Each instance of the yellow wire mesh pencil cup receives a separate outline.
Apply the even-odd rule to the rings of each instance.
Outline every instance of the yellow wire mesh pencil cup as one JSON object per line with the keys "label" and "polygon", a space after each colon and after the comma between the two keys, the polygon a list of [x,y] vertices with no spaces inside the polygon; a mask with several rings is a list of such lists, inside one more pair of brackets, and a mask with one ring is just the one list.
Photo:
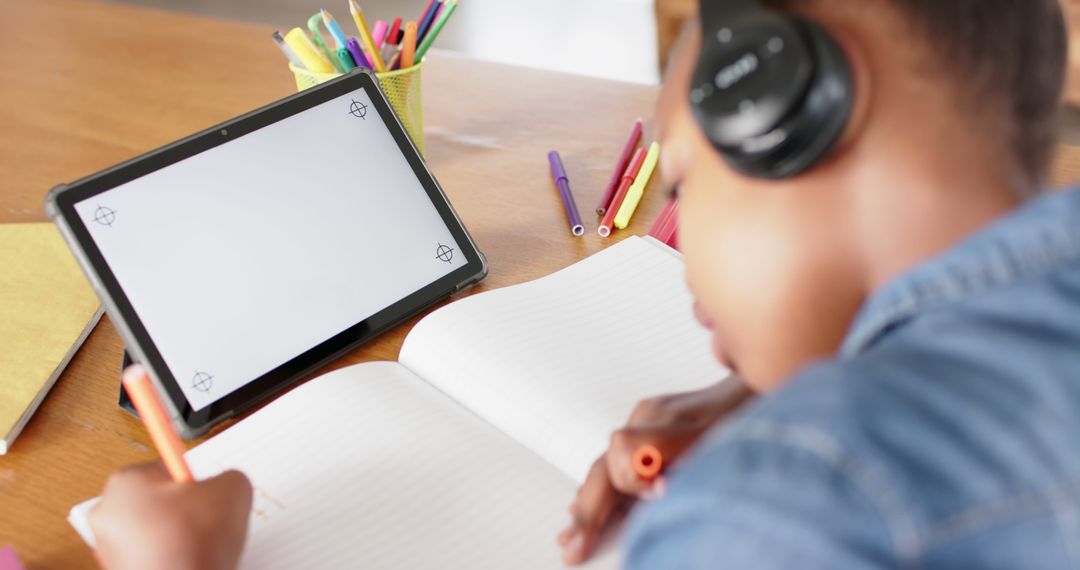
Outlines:
{"label": "yellow wire mesh pencil cup", "polygon": [[[422,62],[408,68],[375,74],[381,87],[419,152],[424,155],[423,117],[421,83]],[[289,68],[293,72],[298,91],[302,91],[339,76],[341,73],[326,73],[312,72],[290,64]]]}

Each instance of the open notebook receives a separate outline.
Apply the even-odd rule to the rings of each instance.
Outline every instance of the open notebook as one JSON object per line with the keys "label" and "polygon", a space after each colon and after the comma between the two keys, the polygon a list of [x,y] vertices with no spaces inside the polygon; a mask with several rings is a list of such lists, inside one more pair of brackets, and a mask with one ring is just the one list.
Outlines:
{"label": "open notebook", "polygon": [[[206,477],[234,467],[248,474],[255,487],[255,505],[242,567],[259,569],[317,567],[483,569],[561,568],[555,536],[569,521],[566,509],[592,463],[639,400],[652,395],[701,388],[728,375],[711,357],[708,334],[693,321],[691,298],[683,282],[683,264],[677,253],[652,239],[634,237],[544,279],[468,297],[436,311],[417,324],[406,339],[398,362],[364,363],[315,378],[186,454],[196,477]],[[91,501],[72,508],[71,523],[90,541],[85,518]],[[611,549],[592,563],[601,568],[617,566],[617,554]]]}

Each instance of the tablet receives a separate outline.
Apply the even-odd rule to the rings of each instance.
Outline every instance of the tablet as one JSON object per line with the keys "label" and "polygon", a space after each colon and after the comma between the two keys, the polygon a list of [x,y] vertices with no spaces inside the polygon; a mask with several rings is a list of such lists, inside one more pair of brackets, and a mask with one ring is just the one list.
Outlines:
{"label": "tablet", "polygon": [[368,71],[359,70],[78,181],[53,188],[46,201],[46,210],[71,247],[134,358],[147,367],[171,409],[179,432],[189,439],[278,392],[321,365],[486,276],[487,264]]}

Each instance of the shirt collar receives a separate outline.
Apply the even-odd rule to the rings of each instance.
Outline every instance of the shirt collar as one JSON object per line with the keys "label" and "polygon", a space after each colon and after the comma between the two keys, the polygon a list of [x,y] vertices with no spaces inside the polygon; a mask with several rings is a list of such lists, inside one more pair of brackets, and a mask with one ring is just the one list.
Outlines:
{"label": "shirt collar", "polygon": [[853,357],[868,349],[892,330],[920,314],[965,300],[973,296],[1014,284],[1020,280],[1050,273],[1080,261],[1080,188],[1068,191],[1046,194],[1026,204],[1015,212],[981,230],[954,248],[901,276],[870,297],[860,310],[841,347],[840,358]]}

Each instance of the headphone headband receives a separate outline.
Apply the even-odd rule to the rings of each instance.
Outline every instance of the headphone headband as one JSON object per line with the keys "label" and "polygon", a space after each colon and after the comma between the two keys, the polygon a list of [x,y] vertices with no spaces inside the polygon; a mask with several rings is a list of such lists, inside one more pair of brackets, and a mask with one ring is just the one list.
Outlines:
{"label": "headphone headband", "polygon": [[699,5],[699,15],[702,22],[721,22],[734,20],[739,16],[763,10],[762,6],[758,0],[700,0]]}

